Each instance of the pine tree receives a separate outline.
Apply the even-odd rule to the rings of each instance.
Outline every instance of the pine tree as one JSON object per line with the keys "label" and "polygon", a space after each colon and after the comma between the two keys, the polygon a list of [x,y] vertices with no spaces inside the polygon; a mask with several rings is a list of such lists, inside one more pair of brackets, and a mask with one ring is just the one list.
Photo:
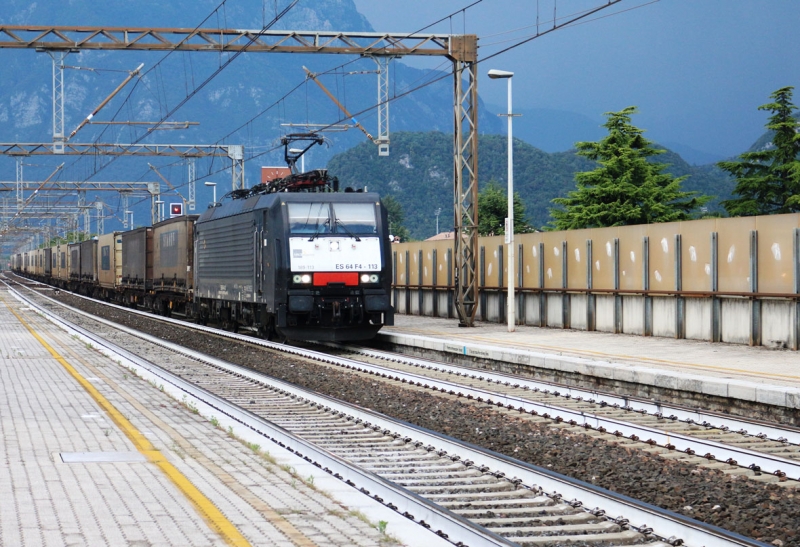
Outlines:
{"label": "pine tree", "polygon": [[720,168],[734,176],[738,180],[733,194],[740,197],[721,202],[731,216],[744,216],[800,212],[800,135],[798,131],[800,123],[792,114],[797,108],[791,103],[793,87],[784,87],[770,94],[773,102],[762,105],[758,109],[773,112],[766,127],[775,133],[771,144],[762,150],[741,154],[738,161],[724,161],[717,164]]}
{"label": "pine tree", "polygon": [[[503,235],[505,231],[505,221],[508,211],[507,192],[492,178],[486,187],[478,194],[478,232],[480,236],[493,235]],[[520,196],[515,191],[513,204],[514,212],[514,233],[527,233],[532,231],[526,220],[525,208]]]}
{"label": "pine tree", "polygon": [[663,171],[668,165],[647,160],[652,157],[664,153],[662,149],[654,148],[652,142],[643,137],[643,130],[631,125],[631,116],[637,112],[636,107],[628,107],[619,112],[606,112],[607,121],[604,125],[610,134],[598,142],[576,142],[577,154],[600,163],[593,171],[576,173],[577,190],[570,192],[566,197],[556,198],[551,202],[564,208],[552,208],[553,228],[563,230],[689,220],[691,212],[712,198],[705,196],[698,196],[696,192],[683,192],[680,185],[687,177],[675,177]]}
{"label": "pine tree", "polygon": [[390,195],[382,197],[382,202],[387,210],[387,214],[389,226],[389,233],[395,237],[399,238],[400,242],[408,242],[410,235],[408,230],[404,225],[404,214],[402,206],[398,200]]}

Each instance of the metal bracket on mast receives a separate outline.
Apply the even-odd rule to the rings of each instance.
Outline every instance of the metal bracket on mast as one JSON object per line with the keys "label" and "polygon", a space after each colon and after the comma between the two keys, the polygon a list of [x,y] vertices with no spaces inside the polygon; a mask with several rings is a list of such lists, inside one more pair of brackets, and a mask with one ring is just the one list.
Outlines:
{"label": "metal bracket on mast", "polygon": [[378,148],[378,156],[389,156],[389,146],[390,142],[389,133],[389,62],[395,57],[390,55],[369,55],[377,65],[377,92],[378,90],[377,105],[378,131],[374,141]]}
{"label": "metal bracket on mast", "polygon": [[188,193],[189,195],[187,203],[188,211],[195,211],[196,207],[196,171],[195,160],[191,158],[187,158],[188,176]]}
{"label": "metal bracket on mast", "polygon": [[245,189],[244,158],[244,145],[227,145],[227,152],[229,157],[232,161],[232,190]]}
{"label": "metal bracket on mast", "polygon": [[64,87],[64,61],[70,50],[60,50],[58,51],[46,51],[52,60],[52,72],[53,86],[52,90],[53,104],[53,154],[63,154],[64,150],[65,136]]}

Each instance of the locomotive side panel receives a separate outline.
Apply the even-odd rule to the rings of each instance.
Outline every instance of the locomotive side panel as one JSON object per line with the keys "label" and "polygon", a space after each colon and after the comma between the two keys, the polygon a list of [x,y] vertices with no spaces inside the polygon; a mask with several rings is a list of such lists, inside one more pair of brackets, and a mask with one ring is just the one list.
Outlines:
{"label": "locomotive side panel", "polygon": [[195,281],[195,294],[200,297],[237,302],[253,302],[255,298],[254,283],[255,259],[253,244],[255,237],[254,223],[255,213],[248,212],[195,224],[195,244],[194,248],[196,264]]}

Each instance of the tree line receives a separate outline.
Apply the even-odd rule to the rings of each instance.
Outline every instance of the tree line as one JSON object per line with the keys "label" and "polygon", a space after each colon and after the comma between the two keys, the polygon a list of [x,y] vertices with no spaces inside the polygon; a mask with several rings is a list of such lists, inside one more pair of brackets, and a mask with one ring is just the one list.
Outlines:
{"label": "tree line", "polygon": [[[596,162],[596,169],[575,173],[576,189],[565,196],[553,199],[550,211],[553,220],[545,229],[565,230],[689,220],[703,215],[703,206],[713,197],[681,190],[686,176],[677,177],[665,172],[667,165],[653,160],[666,152],[644,137],[643,130],[633,125],[630,118],[637,113],[637,107],[629,107],[620,111],[605,113],[608,135],[598,142],[576,142],[577,155]],[[729,216],[747,216],[800,212],[800,122],[793,114],[797,108],[792,102],[793,86],[778,89],[770,95],[771,101],[758,108],[771,113],[766,128],[773,134],[772,141],[761,149],[742,154],[735,160],[718,162],[717,166],[734,177],[736,184],[732,198],[721,203]],[[505,192],[496,184],[491,183],[479,195],[479,231],[480,235],[502,234],[506,209]],[[524,207],[515,192],[515,231],[522,232],[530,231],[531,227],[524,223]]]}

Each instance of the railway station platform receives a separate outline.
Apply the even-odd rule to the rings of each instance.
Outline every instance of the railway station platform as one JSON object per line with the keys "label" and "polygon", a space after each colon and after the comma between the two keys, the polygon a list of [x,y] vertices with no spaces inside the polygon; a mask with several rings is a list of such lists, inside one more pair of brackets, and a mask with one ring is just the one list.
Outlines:
{"label": "railway station platform", "polygon": [[724,412],[736,410],[754,417],[787,419],[789,423],[800,426],[800,355],[797,351],[690,340],[524,326],[517,326],[515,332],[509,332],[505,324],[476,322],[474,327],[459,327],[458,320],[396,314],[394,327],[385,327],[379,332],[378,342],[391,346],[405,346],[407,352],[436,355],[447,359],[471,362],[509,372],[534,376],[571,385],[594,385],[597,389],[691,405],[702,400],[703,404]]}
{"label": "railway station platform", "polygon": [[[273,450],[271,462],[155,387],[73,337],[0,289],[0,546],[124,545],[137,547],[167,545],[352,546],[381,546],[386,539],[367,519],[375,518],[367,499],[342,503],[340,493],[327,491],[323,479],[310,485],[287,472],[298,464]],[[399,527],[390,521],[386,533],[398,532]]]}

